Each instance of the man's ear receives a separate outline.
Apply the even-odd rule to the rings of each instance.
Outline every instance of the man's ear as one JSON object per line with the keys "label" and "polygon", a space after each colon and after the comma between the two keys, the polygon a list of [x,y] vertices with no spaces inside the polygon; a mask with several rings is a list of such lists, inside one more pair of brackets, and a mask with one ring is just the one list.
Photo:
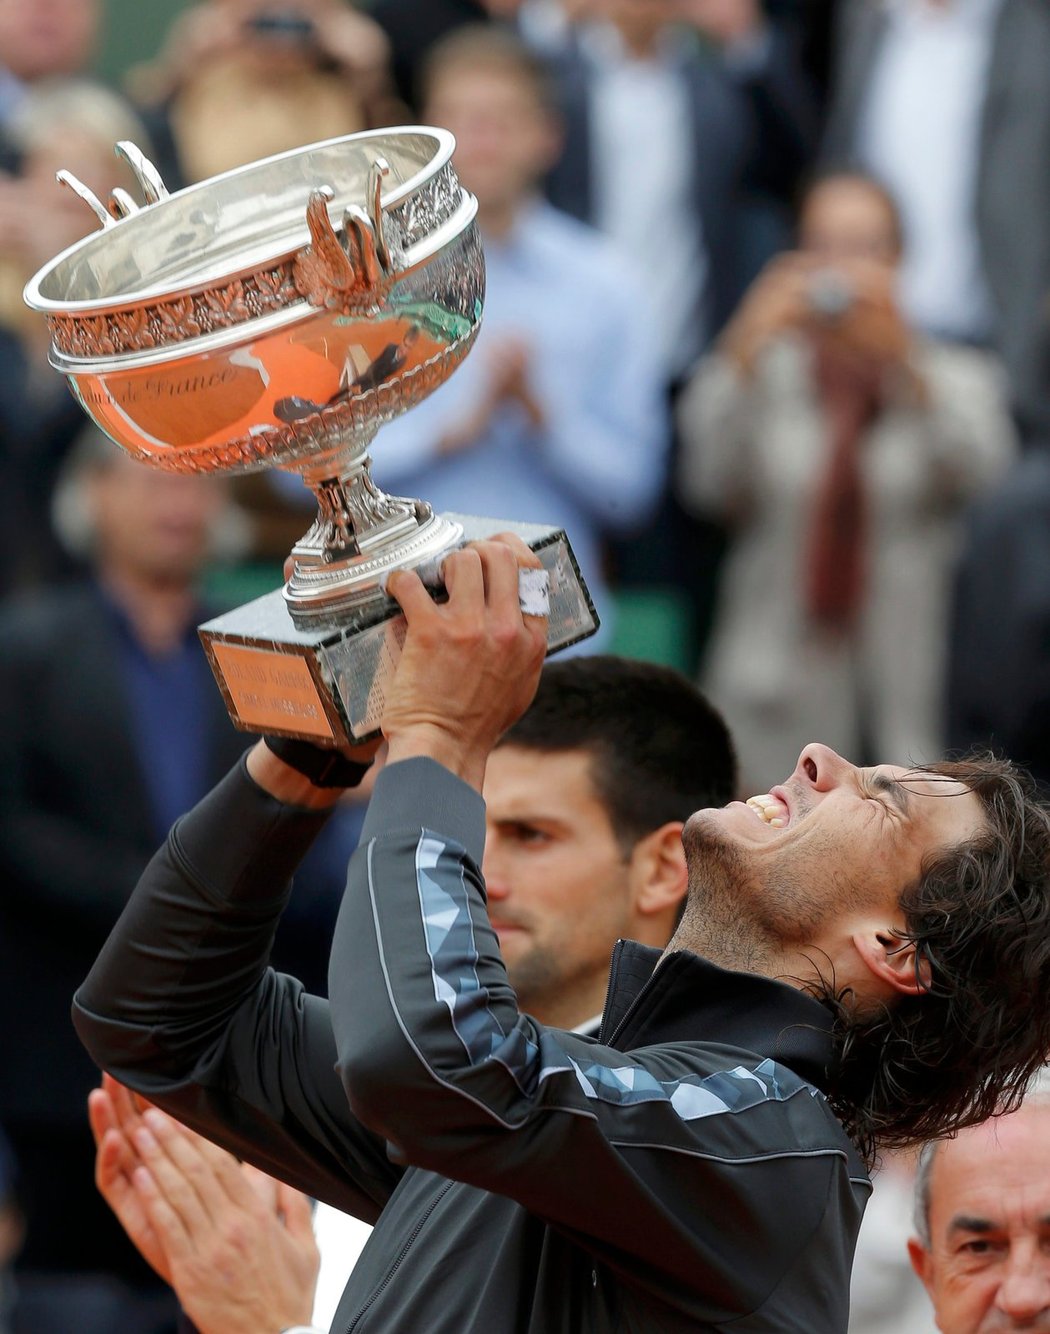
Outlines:
{"label": "man's ear", "polygon": [[[637,920],[643,920],[656,926],[666,919],[668,938],[673,930],[674,920],[687,890],[687,870],[681,836],[683,827],[682,822],[667,822],[637,842],[632,850],[629,866],[633,911]],[[667,944],[664,940],[651,942],[661,945]]]}
{"label": "man's ear", "polygon": [[930,989],[931,975],[928,960],[920,958],[916,969],[916,944],[890,927],[867,927],[854,933],[852,940],[855,948],[872,975],[892,992],[904,995],[921,995]]}
{"label": "man's ear", "polygon": [[917,1237],[908,1238],[907,1247],[912,1269],[929,1292],[931,1286],[932,1278],[932,1256]]}

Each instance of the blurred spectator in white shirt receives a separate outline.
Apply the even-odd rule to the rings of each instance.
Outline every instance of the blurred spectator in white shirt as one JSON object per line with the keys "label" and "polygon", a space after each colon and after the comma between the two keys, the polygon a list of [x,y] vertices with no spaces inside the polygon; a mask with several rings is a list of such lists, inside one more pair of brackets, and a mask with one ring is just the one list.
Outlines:
{"label": "blurred spectator in white shirt", "polygon": [[1050,287],[1050,172],[1050,8],[1041,0],[844,0],[837,77],[824,154],[830,163],[861,166],[881,178],[898,199],[908,244],[902,272],[901,301],[908,319],[925,334],[995,347],[1005,359],[1020,420],[1027,434],[1043,430],[1050,415],[1045,299]]}

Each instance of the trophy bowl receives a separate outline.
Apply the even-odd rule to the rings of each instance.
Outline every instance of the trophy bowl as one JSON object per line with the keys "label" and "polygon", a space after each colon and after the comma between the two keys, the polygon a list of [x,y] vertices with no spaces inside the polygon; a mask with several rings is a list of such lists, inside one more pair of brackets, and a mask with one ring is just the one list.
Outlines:
{"label": "trophy bowl", "polygon": [[564,534],[541,526],[434,513],[426,501],[386,495],[373,483],[369,447],[379,427],[439,387],[467,353],[478,333],[484,305],[484,263],[473,197],[460,186],[451,162],[454,139],[439,127],[399,127],[323,141],[250,164],[172,194],[133,143],[116,145],[142,186],[143,205],[118,188],[105,205],[68,171],[58,177],[92,208],[103,226],[47,264],[25,287],[25,303],[47,316],[51,360],[91,419],[129,454],[157,468],[187,473],[240,472],[276,467],[298,472],[317,497],[318,517],[293,549],[294,568],[285,588],[200,627],[205,648],[236,725],[338,745],[374,733],[382,707],[383,683],[396,660],[405,625],[383,586],[392,569],[419,566],[440,596],[440,558],[457,544],[511,527],[541,553],[552,579],[551,650],[593,633],[598,621]]}

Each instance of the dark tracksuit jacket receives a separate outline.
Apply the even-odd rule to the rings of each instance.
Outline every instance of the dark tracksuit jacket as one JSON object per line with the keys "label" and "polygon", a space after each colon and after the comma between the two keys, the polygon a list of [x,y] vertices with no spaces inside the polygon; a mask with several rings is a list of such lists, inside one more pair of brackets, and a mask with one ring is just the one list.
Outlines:
{"label": "dark tracksuit jacket", "polygon": [[389,766],[378,779],[334,938],[328,1004],[266,967],[270,943],[295,868],[322,818],[278,803],[255,787],[242,765],[172,829],[73,1004],[76,1027],[99,1065],[242,1157],[376,1226],[351,1277],[332,1329],[363,1334],[603,1334],[613,1331],[845,1334],[851,1257],[869,1185],[865,1170],[818,1088],[831,1057],[828,1011],[787,984],[720,969],[684,951],[654,968],[658,952],[622,942],[616,950],[601,1040],[549,1029],[518,1011],[487,915],[481,866],[485,807],[476,792],[428,759]]}

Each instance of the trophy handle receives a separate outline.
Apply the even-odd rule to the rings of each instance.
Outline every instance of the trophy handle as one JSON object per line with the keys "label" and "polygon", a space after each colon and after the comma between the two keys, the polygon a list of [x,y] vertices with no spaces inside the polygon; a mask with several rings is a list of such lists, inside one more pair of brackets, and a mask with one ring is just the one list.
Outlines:
{"label": "trophy handle", "polygon": [[352,271],[356,278],[360,289],[370,294],[377,294],[384,274],[378,252],[377,240],[371,220],[363,208],[356,204],[352,204],[344,211],[343,224]]}
{"label": "trophy handle", "polygon": [[367,190],[367,198],[374,237],[374,243],[380,266],[387,273],[394,267],[391,252],[385,236],[384,219],[382,208],[382,191],[385,180],[393,175],[390,165],[383,156],[377,154],[370,168]]}
{"label": "trophy handle", "polygon": [[56,174],[56,180],[71,190],[89,206],[95,214],[104,229],[114,226],[120,217],[115,213],[111,213],[92,190],[66,169],[61,169]]}
{"label": "trophy handle", "polygon": [[116,187],[112,190],[108,207],[109,211],[115,219],[120,220],[139,212],[141,208],[134,200],[127,191],[120,187]]}
{"label": "trophy handle", "polygon": [[169,197],[169,193],[158,170],[133,142],[124,140],[116,142],[115,151],[130,167],[143,192],[143,196],[147,205],[156,203]]}
{"label": "trophy handle", "polygon": [[385,179],[392,174],[389,163],[378,155],[371,164],[366,191],[367,209],[355,203],[345,209],[342,220],[345,243],[333,226],[327,207],[336,194],[331,186],[323,186],[311,191],[306,210],[306,219],[312,243],[297,253],[293,266],[293,276],[297,289],[312,305],[349,314],[378,304],[383,283],[393,270],[392,255],[385,235],[382,207],[382,190]]}
{"label": "trophy handle", "polygon": [[[112,191],[108,204],[104,205],[94,192],[69,171],[62,169],[55,174],[58,182],[70,189],[90,207],[105,229],[140,211],[140,207],[126,190],[117,186]],[[167,198],[169,194],[157,169],[131,141],[119,141],[115,146],[115,152],[128,164],[142,189],[147,206]]]}

